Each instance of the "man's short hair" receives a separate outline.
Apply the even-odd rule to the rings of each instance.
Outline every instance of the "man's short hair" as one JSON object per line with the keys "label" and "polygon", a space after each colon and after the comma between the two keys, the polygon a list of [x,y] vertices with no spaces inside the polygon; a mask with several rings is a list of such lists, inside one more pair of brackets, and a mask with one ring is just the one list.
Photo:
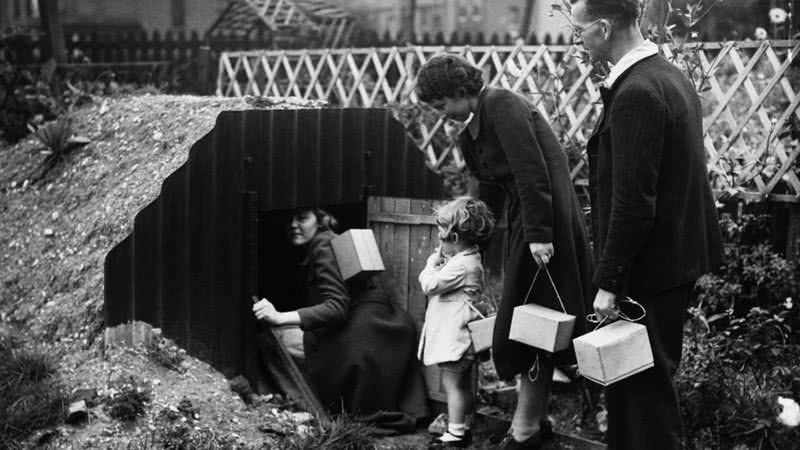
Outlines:
{"label": "man's short hair", "polygon": [[642,12],[643,6],[641,0],[584,0],[586,8],[587,15],[594,19],[599,19],[603,18],[611,20],[618,26],[623,27],[632,25],[637,23]]}

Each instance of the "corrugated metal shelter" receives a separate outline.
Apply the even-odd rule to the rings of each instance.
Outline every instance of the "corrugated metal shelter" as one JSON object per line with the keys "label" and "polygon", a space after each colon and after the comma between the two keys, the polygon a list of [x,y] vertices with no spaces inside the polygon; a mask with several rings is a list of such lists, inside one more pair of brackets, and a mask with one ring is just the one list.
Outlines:
{"label": "corrugated metal shelter", "polygon": [[285,232],[287,220],[295,208],[323,206],[339,217],[344,228],[367,227],[367,197],[372,195],[411,198],[441,198],[442,181],[425,167],[423,155],[386,109],[351,109],[261,110],[233,111],[220,113],[214,129],[193,145],[186,163],[164,181],[160,195],[136,216],[133,232],[108,253],[105,263],[105,321],[107,327],[134,320],[148,322],[196,356],[207,361],[229,376],[243,374],[258,386],[263,373],[254,339],[256,324],[251,311],[251,295],[270,296],[279,307],[292,296],[280,284],[294,267],[284,256],[288,244]]}

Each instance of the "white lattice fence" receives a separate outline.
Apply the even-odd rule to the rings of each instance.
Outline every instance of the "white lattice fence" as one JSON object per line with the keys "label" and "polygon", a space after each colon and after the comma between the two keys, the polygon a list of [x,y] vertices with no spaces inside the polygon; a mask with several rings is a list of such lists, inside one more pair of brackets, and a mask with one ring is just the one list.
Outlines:
{"label": "white lattice fence", "polygon": [[[460,128],[451,129],[439,115],[418,103],[414,90],[414,72],[432,55],[446,51],[460,54],[484,69],[490,85],[507,87],[528,97],[559,134],[573,164],[572,174],[577,186],[586,186],[585,144],[601,109],[598,85],[590,66],[582,61],[576,49],[570,46],[518,46],[446,47],[396,47],[388,48],[226,52],[221,55],[217,91],[219,95],[293,97],[326,101],[331,104],[349,107],[370,107],[393,104],[398,117],[407,127],[411,136],[428,157],[429,167],[437,171],[447,166],[461,167],[463,161],[451,138]],[[691,76],[703,99],[705,140],[710,175],[717,193],[753,200],[767,199],[800,202],[800,170],[798,136],[800,131],[800,71],[798,67],[800,43],[796,41],[764,42],[704,43],[681,48],[664,46],[663,53]]]}

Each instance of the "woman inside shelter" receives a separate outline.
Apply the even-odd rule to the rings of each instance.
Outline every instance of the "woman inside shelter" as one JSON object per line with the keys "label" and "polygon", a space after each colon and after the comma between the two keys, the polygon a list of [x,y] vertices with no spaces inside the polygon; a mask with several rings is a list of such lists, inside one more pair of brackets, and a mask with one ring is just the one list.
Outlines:
{"label": "woman inside shelter", "polygon": [[331,244],[337,220],[321,209],[300,210],[293,216],[289,230],[289,238],[298,255],[299,264],[296,271],[297,309],[280,313],[268,299],[261,299],[253,307],[256,318],[272,326],[293,357],[304,367],[313,389],[324,406],[334,413],[345,412],[373,425],[380,432],[414,432],[417,418],[426,414],[425,393],[416,358],[416,332],[411,317],[404,311],[396,307],[374,279],[354,277],[344,282]]}

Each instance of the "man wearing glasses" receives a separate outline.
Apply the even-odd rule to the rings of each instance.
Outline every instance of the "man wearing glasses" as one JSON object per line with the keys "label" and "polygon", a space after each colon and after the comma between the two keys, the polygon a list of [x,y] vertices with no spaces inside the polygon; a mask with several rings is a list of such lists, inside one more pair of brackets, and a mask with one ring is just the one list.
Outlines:
{"label": "man wearing glasses", "polygon": [[602,88],[603,114],[588,144],[592,222],[596,268],[593,281],[599,289],[593,305],[598,317],[617,318],[617,300],[629,296],[643,305],[647,311],[642,323],[647,327],[654,358],[654,367],[607,387],[608,427],[607,438],[610,449],[683,449],[683,427],[677,395],[672,381],[681,357],[683,323],[696,279],[719,266],[722,257],[721,238],[714,199],[708,180],[703,140],[701,104],[695,89],[686,76],[659,54],[657,46],[643,38],[639,29],[640,0],[580,0],[573,4],[574,37],[588,52],[593,61],[611,63],[612,68]]}

